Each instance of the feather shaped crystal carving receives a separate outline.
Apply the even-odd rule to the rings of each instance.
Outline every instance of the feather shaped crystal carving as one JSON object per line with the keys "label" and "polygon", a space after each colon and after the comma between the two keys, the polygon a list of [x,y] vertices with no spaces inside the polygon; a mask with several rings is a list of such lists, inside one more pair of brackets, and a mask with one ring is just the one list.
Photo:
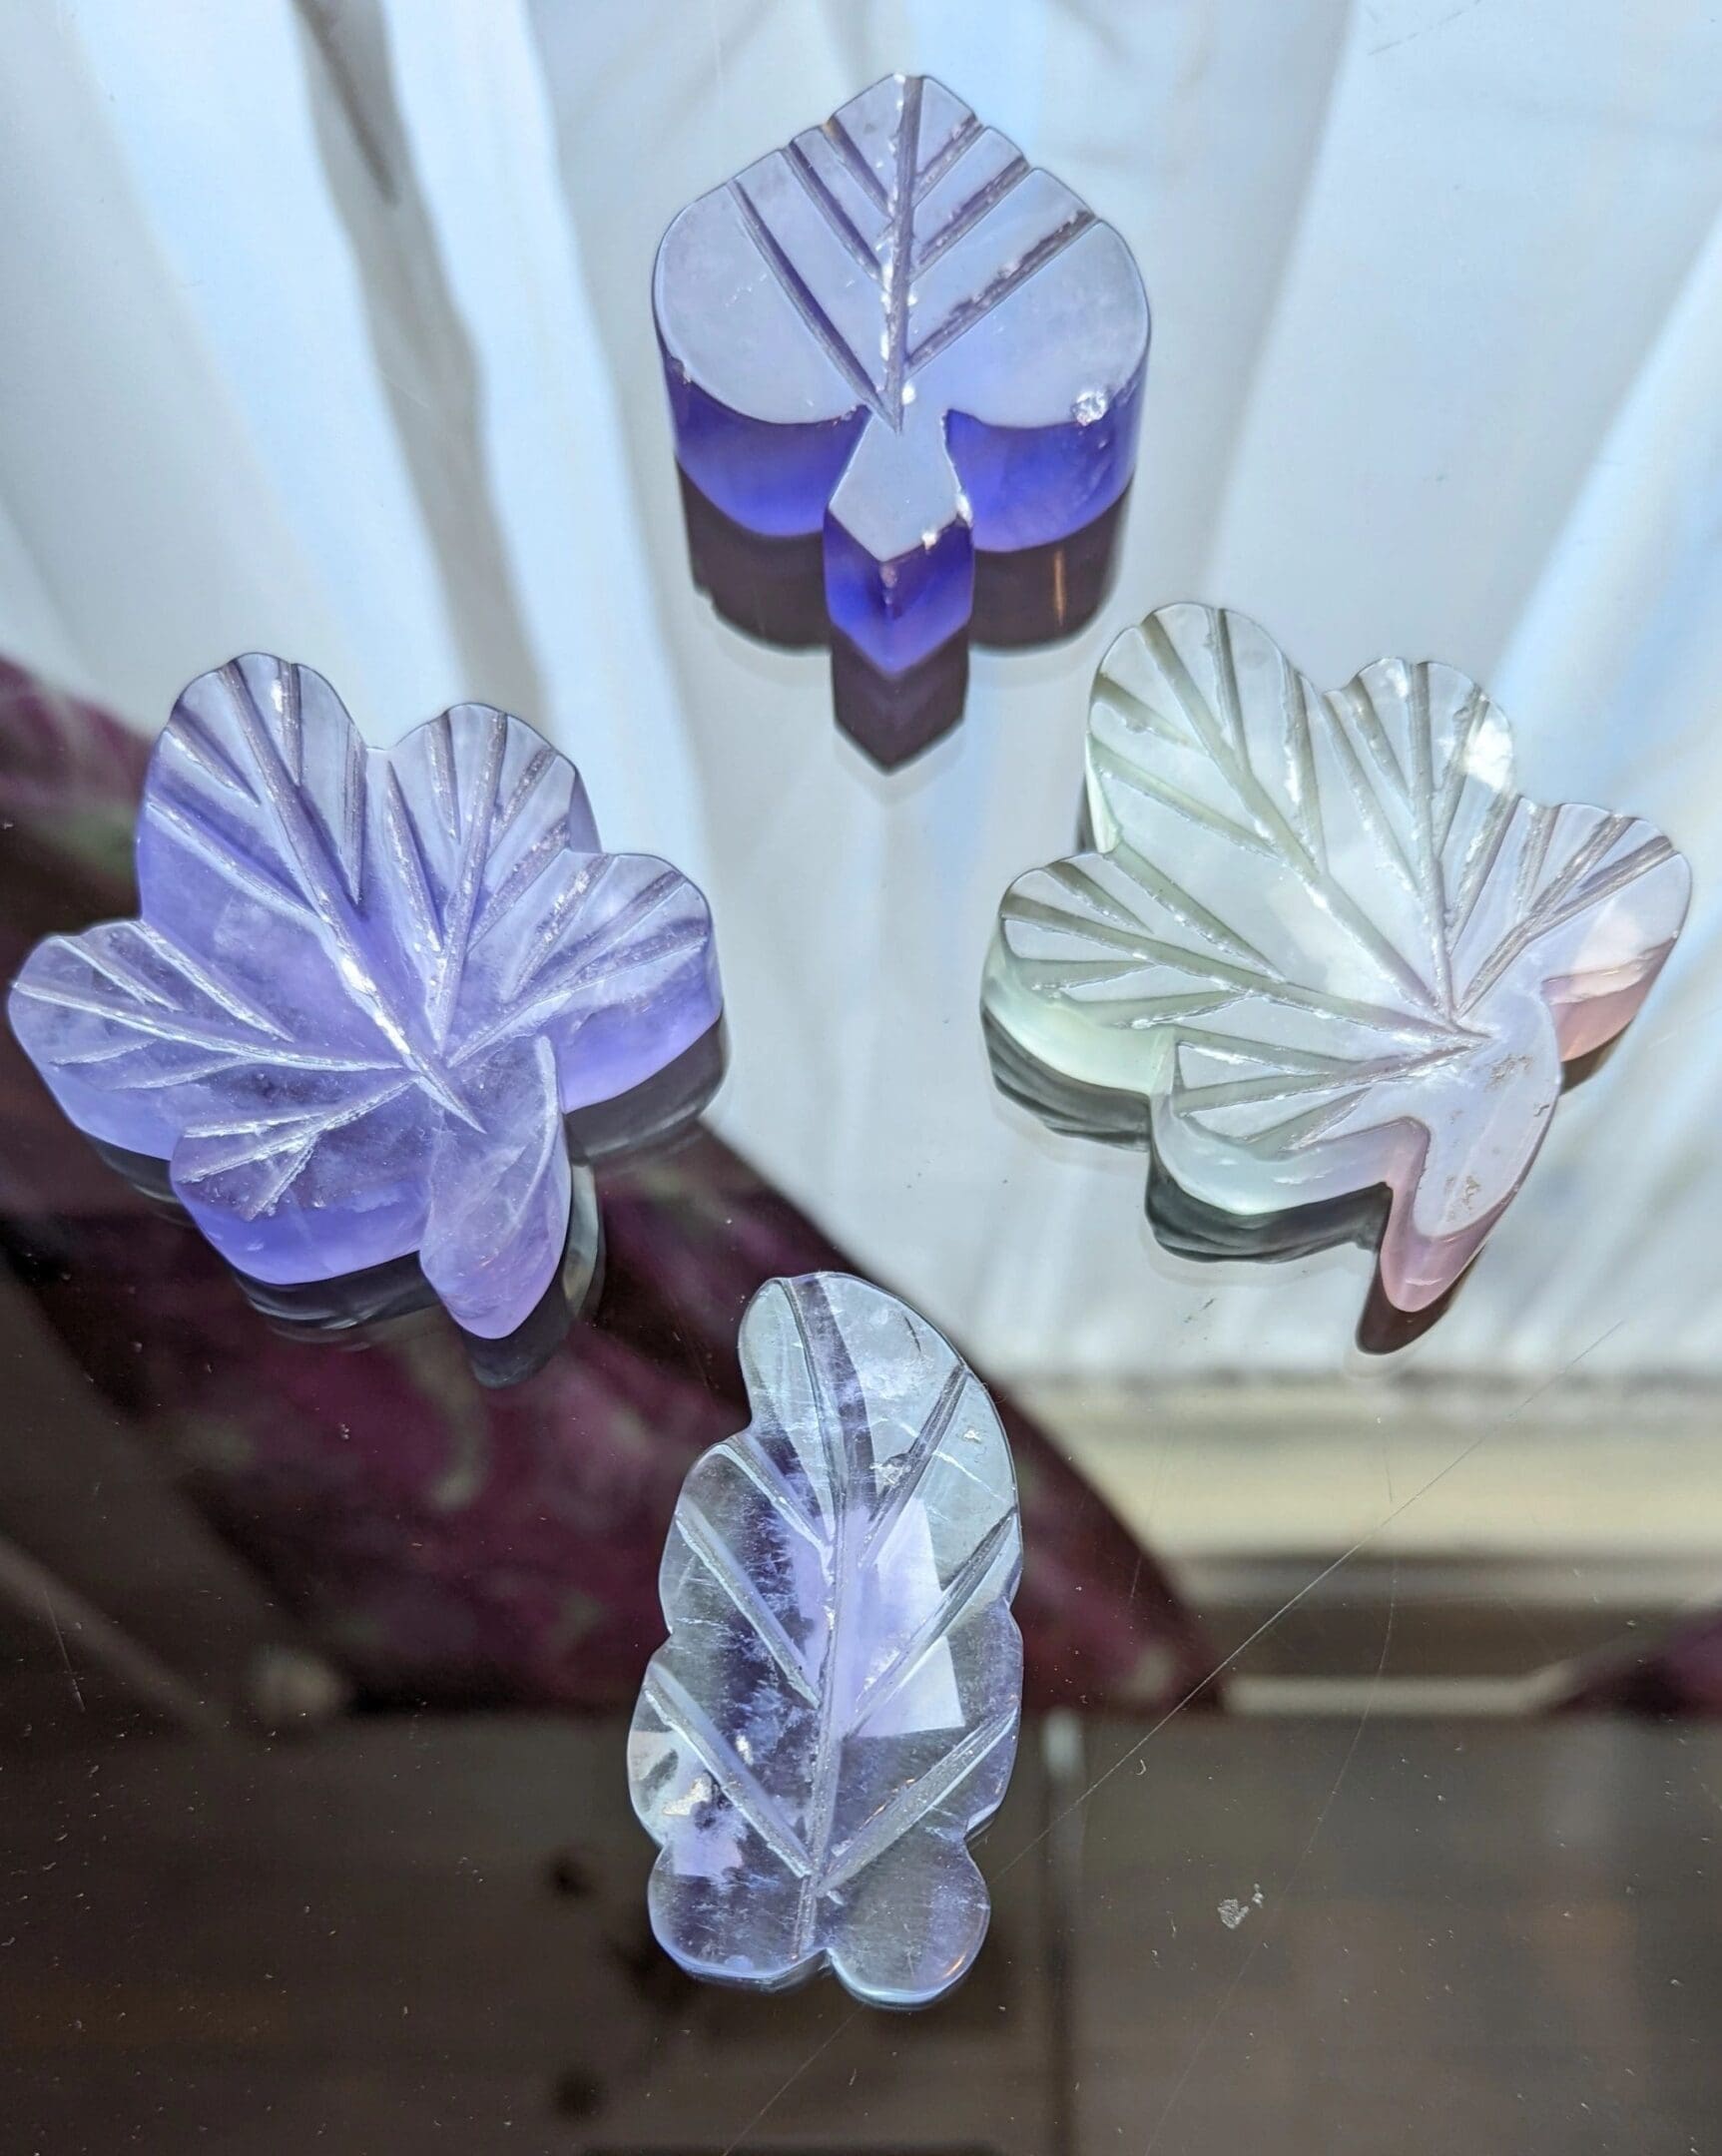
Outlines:
{"label": "feather shaped crystal carving", "polygon": [[168,1161],[174,1190],[212,1243],[241,1272],[274,1285],[337,1278],[412,1253],[457,1323],[478,1337],[502,1338],[526,1319],[558,1269],[570,1214],[570,1171],[562,1115],[627,1091],[670,1062],[716,1022],[720,998],[708,907],[677,870],[650,856],[603,853],[577,772],[525,723],[481,704],[458,705],[385,751],[367,749],[329,685],[309,669],[253,654],[197,679],[181,699],[151,761],[136,843],[141,915],[38,945],[11,991],[11,1024],[71,1120],[101,1142]]}
{"label": "feather shaped crystal carving", "polygon": [[1508,724],[1481,689],[1444,665],[1382,660],[1336,692],[1318,692],[1253,622],[1231,613],[1183,604],[1162,610],[1116,640],[1096,677],[1088,740],[1088,801],[1097,849],[1025,874],[1004,897],[983,986],[987,1017],[1040,1066],[1071,1081],[1146,1101],[1157,1160],[1186,1193],[1233,1216],[1260,1216],[1385,1185],[1389,1198],[1379,1260],[1383,1289],[1402,1312],[1435,1305],[1468,1265],[1531,1167],[1571,1063],[1614,1038],[1636,1013],[1680,932],[1689,899],[1688,864],[1646,821],[1580,805],[1539,806],[1515,792]]}
{"label": "feather shaped crystal carving", "polygon": [[828,619],[880,673],[899,676],[966,631],[973,597],[975,549],[1008,554],[1070,538],[1117,503],[1133,472],[1149,333],[1147,299],[1129,249],[1071,193],[932,78],[892,75],[682,211],[664,238],[654,275],[655,307],[682,469],[710,502],[749,533],[779,537],[822,533]]}
{"label": "feather shaped crystal carving", "polygon": [[925,2004],[961,1977],[980,1946],[989,1914],[987,1890],[964,1843],[1001,1802],[1014,1756],[1020,1708],[1021,1640],[1009,1609],[1022,1558],[1013,1471],[1005,1436],[984,1387],[936,1332],[891,1296],[843,1274],[769,1281],[745,1313],[740,1344],[754,1420],[694,1465],[678,1503],[660,1580],[670,1637],[649,1666],[629,1743],[634,1807],[661,1848],[648,1895],[657,1938],[681,1965],[706,1978],[773,1989],[830,1965],[858,1998],[902,2008]]}

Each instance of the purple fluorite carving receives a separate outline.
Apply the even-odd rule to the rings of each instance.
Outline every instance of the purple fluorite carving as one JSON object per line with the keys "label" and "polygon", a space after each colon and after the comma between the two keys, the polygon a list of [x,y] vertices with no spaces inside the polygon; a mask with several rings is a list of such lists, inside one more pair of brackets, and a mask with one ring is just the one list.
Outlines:
{"label": "purple fluorite carving", "polygon": [[417,1251],[426,1276],[460,1326],[486,1339],[508,1335],[530,1314],[561,1260],[571,1198],[563,1113],[617,1096],[657,1072],[714,1025],[721,1000],[708,909],[697,888],[652,856],[603,853],[577,772],[525,723],[483,705],[458,705],[385,751],[367,749],[330,686],[311,670],[252,654],[198,679],[184,694],[152,757],[136,842],[141,916],[42,943],[11,992],[12,1026],[70,1118],[95,1139],[168,1161],[174,1189],[211,1242],[241,1272],[277,1285],[334,1278]]}
{"label": "purple fluorite carving", "polygon": [[974,550],[1012,552],[1070,538],[1115,504],[1132,476],[1149,333],[1146,293],[1126,245],[1070,192],[931,78],[890,76],[684,210],[668,230],[656,264],[654,300],[682,468],[705,496],[746,531],[785,538],[822,532],[829,620],[883,674],[900,675],[964,632],[973,602]]}
{"label": "purple fluorite carving", "polygon": [[740,1349],[754,1417],[748,1428],[698,1460],[683,1486],[664,1559],[660,1588],[671,1637],[649,1666],[629,1745],[635,1809],[661,1847],[648,1897],[657,1938],[685,1968],[717,1980],[777,1989],[830,1964],[857,1997],[900,2008],[928,2003],[966,1971],[986,1931],[989,1897],[964,1842],[998,1807],[1011,1773],[1020,1711],[1022,1641],[1008,1607],[1021,1570],[1021,1540],[1010,1451],[987,1391],[945,1341],[895,1298],[849,1276],[828,1273],[766,1283],[744,1316]]}

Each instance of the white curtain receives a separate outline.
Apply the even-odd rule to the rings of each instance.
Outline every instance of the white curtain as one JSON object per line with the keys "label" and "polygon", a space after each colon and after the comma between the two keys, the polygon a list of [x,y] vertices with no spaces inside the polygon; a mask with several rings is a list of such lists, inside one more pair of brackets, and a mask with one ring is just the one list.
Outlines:
{"label": "white curtain", "polygon": [[[1201,1368],[1328,1367],[1344,1356],[1369,1270],[1356,1251],[1278,1269],[1197,1269],[1159,1254],[1142,1217],[1143,1162],[1051,1138],[992,1092],[975,1015],[978,972],[998,894],[1015,873],[1070,846],[1088,677],[1122,623],[1174,597],[1244,606],[1328,682],[1387,652],[1446,658],[1489,683],[1514,719],[1527,790],[1638,810],[1664,825],[1695,862],[1695,917],[1652,1002],[1607,1068],[1563,1104],[1540,1162],[1418,1366],[1711,1370],[1722,1356],[1712,1286],[1722,1170],[1709,1103],[1722,1077],[1722,15],[1686,0],[0,0],[8,60],[0,73],[0,648],[154,728],[190,675],[246,647],[282,651],[325,670],[378,740],[469,694],[512,704],[576,755],[610,839],[673,855],[708,886],[717,914],[734,1050],[717,1124],[868,1264],[1003,1369],[1157,1377]],[[761,651],[720,624],[689,583],[648,294],[656,239],[680,205],[892,68],[936,73],[1113,221],[1138,255],[1156,314],[1146,421],[1119,582],[1100,620],[1065,649],[976,659],[964,726],[906,773],[881,779],[833,730],[823,656]]]}

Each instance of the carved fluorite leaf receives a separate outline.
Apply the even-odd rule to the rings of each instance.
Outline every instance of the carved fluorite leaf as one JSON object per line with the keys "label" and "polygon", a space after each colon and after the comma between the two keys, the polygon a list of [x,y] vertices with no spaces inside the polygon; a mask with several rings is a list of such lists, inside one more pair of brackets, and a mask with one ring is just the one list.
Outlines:
{"label": "carved fluorite leaf", "polygon": [[1124,242],[1071,192],[932,78],[891,75],[688,207],[669,228],[656,265],[654,298],[683,469],[720,509],[751,532],[779,536],[824,533],[829,616],[879,670],[895,675],[923,659],[966,625],[972,600],[973,548],[1015,550],[1071,536],[1118,500],[1133,468],[1149,323],[1142,282]]}
{"label": "carved fluorite leaf", "polygon": [[1680,931],[1689,898],[1689,868],[1664,835],[1640,819],[1578,805],[1537,806],[1514,791],[1508,725],[1479,687],[1445,666],[1383,660],[1326,695],[1296,672],[1260,627],[1237,615],[1187,604],[1160,611],[1116,641],[1097,675],[1088,742],[1089,808],[1098,848],[1023,876],[1004,897],[984,990],[987,1013],[1033,1059],[1070,1079],[1147,1099],[1160,1161],[1189,1193],[1238,1215],[1256,1215],[1385,1183],[1392,1199],[1380,1260],[1384,1288],[1403,1311],[1427,1308],[1458,1277],[1525,1176],[1548,1127],[1567,1063],[1613,1038],[1636,1012]]}
{"label": "carved fluorite leaf", "polygon": [[427,1277],[463,1327],[494,1339],[523,1322],[557,1269],[569,1215],[569,1174],[562,1113],[627,1090],[669,1062],[715,1022],[719,994],[708,911],[698,889],[662,860],[603,852],[575,770],[523,722],[483,705],[459,705],[384,751],[368,750],[327,683],[308,669],[252,654],[192,683],[152,756],[138,835],[140,917],[50,939],[34,951],[11,993],[12,1025],[69,1116],[99,1140],[169,1161],[174,1188],[211,1240],[242,1272],[276,1284],[332,1278],[418,1251]]}
{"label": "carved fluorite leaf", "polygon": [[996,1810],[1011,1772],[1020,1710],[1021,1642],[1009,1608],[1022,1551],[1011,1462],[1003,1431],[982,1384],[934,1331],[891,1296],[845,1275],[770,1281],[747,1310],[740,1340],[754,1420],[695,1464],[678,1503],[660,1582],[670,1637],[649,1666],[630,1740],[630,1781],[638,1815],[662,1847],[649,1891],[653,1928],[670,1954],[703,1977],[773,1988],[795,1982],[828,1962],[858,1997],[898,2007],[924,2003],[956,1981],[977,1952],[988,1918],[987,1892],[964,1840]]}

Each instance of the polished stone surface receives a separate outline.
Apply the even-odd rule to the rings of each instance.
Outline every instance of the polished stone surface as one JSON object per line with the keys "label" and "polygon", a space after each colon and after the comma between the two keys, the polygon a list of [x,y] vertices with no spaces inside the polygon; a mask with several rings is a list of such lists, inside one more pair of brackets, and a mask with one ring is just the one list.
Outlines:
{"label": "polished stone surface", "polygon": [[1157,1160],[1191,1198],[1254,1219],[1384,1185],[1391,1196],[1379,1256],[1381,1287],[1401,1311],[1431,1308],[1456,1283],[1530,1169],[1570,1066],[1612,1041],[1636,1013],[1680,932],[1690,893],[1690,869],[1665,836],[1641,819],[1579,805],[1538,806],[1515,791],[1508,724],[1480,687],[1440,664],[1378,661],[1337,692],[1318,692],[1253,622],[1228,612],[1187,604],[1161,610],[1116,641],[1096,676],[1088,741],[1088,807],[1097,848],[1020,877],[1003,900],[983,987],[987,1018],[1031,1060],[1076,1085],[1146,1101]]}
{"label": "polished stone surface", "polygon": [[1140,275],[1120,237],[932,78],[889,76],[685,209],[666,233],[654,275],[654,301],[681,467],[705,500],[747,532],[783,539],[823,534],[824,602],[832,630],[883,676],[902,676],[966,634],[974,601],[975,551],[1014,553],[1066,540],[1096,523],[1121,497],[1133,471],[1150,323]]}
{"label": "polished stone surface", "polygon": [[69,1117],[102,1143],[167,1161],[174,1191],[223,1257],[254,1280],[280,1285],[336,1279],[418,1252],[425,1277],[462,1328],[487,1340],[509,1335],[535,1308],[558,1269],[570,1221],[570,1168],[562,1116],[627,1092],[675,1060],[715,1024],[721,1003],[709,912],[698,889],[652,856],[604,853],[578,773],[525,723],[483,705],[458,705],[385,751],[368,749],[328,684],[310,670],[255,653],[200,678],[185,692],[152,758],[136,839],[141,916],[46,940],[31,955],[11,992],[11,1024]]}
{"label": "polished stone surface", "polygon": [[660,1580],[670,1638],[649,1667],[629,1746],[634,1806],[661,1848],[649,1900],[657,1938],[686,1969],[719,1981],[778,1989],[829,1964],[858,1998],[894,2007],[927,2004],[968,1969],[987,1927],[989,1895],[964,1842],[996,1809],[1009,1779],[1020,1713],[1021,1641],[1008,1607],[1021,1570],[1021,1542],[1010,1450],[985,1389],[940,1336],[893,1297],[844,1274],[768,1282],[748,1309],[740,1339],[754,1420],[694,1465],[679,1501]]}

